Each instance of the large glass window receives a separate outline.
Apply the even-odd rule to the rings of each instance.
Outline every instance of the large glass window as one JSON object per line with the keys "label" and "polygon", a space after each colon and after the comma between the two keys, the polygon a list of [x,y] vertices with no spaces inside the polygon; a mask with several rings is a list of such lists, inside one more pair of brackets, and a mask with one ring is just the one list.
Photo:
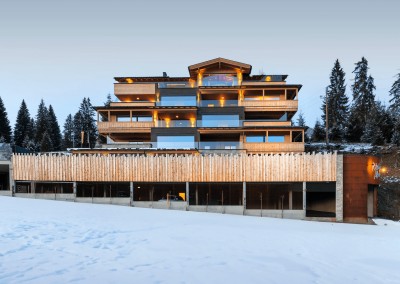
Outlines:
{"label": "large glass window", "polygon": [[203,77],[202,82],[203,86],[234,86],[238,85],[238,81],[236,75],[230,74],[204,74]]}
{"label": "large glass window", "polygon": [[239,115],[202,115],[201,127],[238,127],[240,126]]}
{"label": "large glass window", "polygon": [[274,142],[281,143],[285,142],[285,136],[281,135],[279,135],[269,134],[268,137],[268,142]]}
{"label": "large glass window", "polygon": [[196,96],[163,96],[157,104],[157,105],[162,106],[196,106]]}
{"label": "large glass window", "polygon": [[246,138],[246,142],[249,143],[261,143],[265,142],[265,136],[261,135],[247,135]]}
{"label": "large glass window", "polygon": [[116,117],[116,121],[119,122],[130,122],[130,117],[128,116],[119,115],[117,116]]}
{"label": "large glass window", "polygon": [[157,136],[157,148],[168,149],[178,149],[187,148],[191,149],[195,148],[195,141],[194,136]]}

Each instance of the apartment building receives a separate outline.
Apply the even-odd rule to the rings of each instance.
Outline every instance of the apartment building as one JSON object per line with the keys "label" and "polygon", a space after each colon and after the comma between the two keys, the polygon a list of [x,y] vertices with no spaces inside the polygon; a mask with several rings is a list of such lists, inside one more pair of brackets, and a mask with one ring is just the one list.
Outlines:
{"label": "apartment building", "polygon": [[286,84],[287,75],[251,75],[252,65],[221,58],[211,60],[188,66],[188,77],[170,77],[164,72],[163,76],[155,77],[115,77],[114,94],[120,100],[107,106],[97,106],[99,134],[108,138],[106,148],[112,148],[146,150],[159,150],[204,151],[223,150],[251,153],[281,153],[286,152],[299,153],[304,151],[304,128],[292,126],[291,120],[298,109],[298,98],[301,84]]}

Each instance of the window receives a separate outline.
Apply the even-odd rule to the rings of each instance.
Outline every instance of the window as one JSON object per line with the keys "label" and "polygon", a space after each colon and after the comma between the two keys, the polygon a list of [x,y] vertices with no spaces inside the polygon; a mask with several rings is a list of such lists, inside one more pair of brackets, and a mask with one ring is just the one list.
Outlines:
{"label": "window", "polygon": [[260,143],[265,142],[265,136],[261,135],[247,135],[246,138],[246,142],[249,143]]}
{"label": "window", "polygon": [[162,95],[161,100],[158,104],[158,105],[163,106],[196,106],[196,96],[163,96]]}
{"label": "window", "polygon": [[117,116],[116,119],[117,122],[130,122],[130,117],[128,116]]}
{"label": "window", "polygon": [[204,127],[238,127],[240,126],[239,115],[203,115],[202,117],[201,126]]}
{"label": "window", "polygon": [[238,85],[238,81],[236,75],[230,74],[204,74],[202,80],[203,86],[234,86]]}
{"label": "window", "polygon": [[268,142],[282,143],[285,142],[285,136],[283,135],[279,135],[269,134],[268,138]]}
{"label": "window", "polygon": [[131,119],[134,121],[135,121],[135,119],[140,122],[152,122],[152,117],[150,116],[139,116]]}
{"label": "window", "polygon": [[158,136],[157,139],[157,148],[168,149],[178,149],[187,148],[191,149],[195,148],[195,141],[194,136],[180,136],[176,135],[178,136]]}

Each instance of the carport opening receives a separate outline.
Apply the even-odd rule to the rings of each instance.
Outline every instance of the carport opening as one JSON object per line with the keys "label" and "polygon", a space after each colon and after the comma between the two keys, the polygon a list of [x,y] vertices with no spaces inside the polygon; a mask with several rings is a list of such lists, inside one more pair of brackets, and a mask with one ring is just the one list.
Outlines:
{"label": "carport opening", "polygon": [[126,197],[130,198],[130,186],[128,182],[123,183],[100,183],[79,182],[77,185],[77,197],[92,197],[101,198],[101,197],[105,198]]}
{"label": "carport opening", "polygon": [[72,194],[73,192],[73,184],[71,183],[36,183],[35,186],[35,193],[45,193],[50,194],[48,193],[55,194]]}
{"label": "carport opening", "polygon": [[9,172],[9,165],[8,163],[6,164],[0,164],[0,190],[10,190],[10,184],[9,177],[10,179]]}
{"label": "carport opening", "polygon": [[242,205],[243,183],[189,183],[189,205],[224,206],[229,206]]}
{"label": "carport opening", "polygon": [[336,217],[336,182],[328,182],[324,183],[318,182],[306,182],[306,217]]}
{"label": "carport opening", "polygon": [[182,201],[186,200],[186,183],[134,183],[133,185],[134,189],[134,193],[133,198],[134,201],[163,201],[167,200],[167,194],[170,200],[172,197],[176,197],[177,200],[180,196],[181,197],[178,201]]}
{"label": "carport opening", "polygon": [[303,210],[303,202],[302,183],[246,183],[246,209],[271,210]]}

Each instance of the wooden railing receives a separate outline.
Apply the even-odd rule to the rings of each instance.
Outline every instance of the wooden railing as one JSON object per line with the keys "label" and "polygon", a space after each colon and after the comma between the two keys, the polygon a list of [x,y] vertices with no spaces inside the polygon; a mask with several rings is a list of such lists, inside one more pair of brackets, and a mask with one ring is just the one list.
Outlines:
{"label": "wooden railing", "polygon": [[291,126],[291,121],[252,121],[246,120],[248,121],[243,121],[243,126],[245,127],[262,126]]}
{"label": "wooden railing", "polygon": [[266,108],[272,110],[276,109],[277,110],[297,110],[298,108],[298,100],[242,100],[244,101],[239,101],[239,106],[250,107],[259,107]]}
{"label": "wooden railing", "polygon": [[98,155],[51,155],[17,154],[12,155],[13,179],[17,181],[111,181],[162,182],[231,182],[235,181],[262,182],[336,181],[336,163],[337,157],[336,153],[298,154],[280,154],[258,154],[254,155],[242,154],[226,154],[196,155],[192,154],[182,155],[156,155],[152,156],[136,155],[123,155],[119,156],[113,155],[102,156]]}
{"label": "wooden railing", "polygon": [[300,142],[286,143],[278,143],[268,142],[266,143],[244,143],[244,148],[249,152],[261,152],[276,153],[280,153],[284,152],[289,153],[295,153],[304,152],[305,146],[304,148],[304,143]]}
{"label": "wooden railing", "polygon": [[144,129],[142,128],[147,128],[149,129],[154,126],[154,122],[98,122],[98,130],[100,133],[111,132],[125,132],[129,133],[130,132],[134,132],[134,129],[139,128]]}
{"label": "wooden railing", "polygon": [[112,107],[142,107],[155,106],[155,102],[137,101],[139,102],[113,102],[109,105]]}

